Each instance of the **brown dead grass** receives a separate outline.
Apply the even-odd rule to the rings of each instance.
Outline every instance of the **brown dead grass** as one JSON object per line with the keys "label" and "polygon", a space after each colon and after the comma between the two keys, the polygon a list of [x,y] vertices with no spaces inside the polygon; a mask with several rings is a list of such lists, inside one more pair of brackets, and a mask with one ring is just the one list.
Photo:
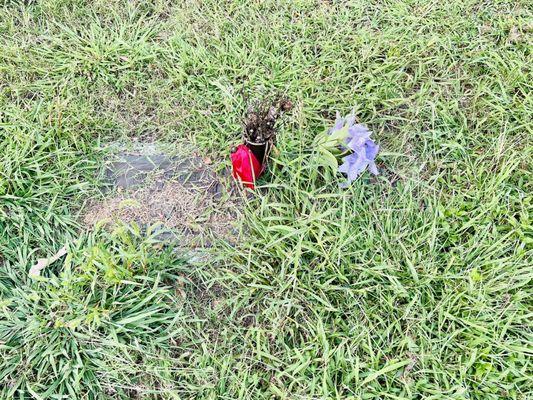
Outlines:
{"label": "brown dead grass", "polygon": [[144,227],[160,224],[165,228],[181,237],[187,245],[196,246],[209,244],[211,236],[229,238],[233,237],[232,226],[236,213],[235,203],[225,195],[218,199],[204,186],[191,187],[175,181],[167,181],[163,185],[151,184],[142,186],[137,189],[119,191],[101,201],[96,201],[89,204],[83,217],[83,223],[89,228],[100,222],[110,226],[119,221],[130,224],[134,222]]}

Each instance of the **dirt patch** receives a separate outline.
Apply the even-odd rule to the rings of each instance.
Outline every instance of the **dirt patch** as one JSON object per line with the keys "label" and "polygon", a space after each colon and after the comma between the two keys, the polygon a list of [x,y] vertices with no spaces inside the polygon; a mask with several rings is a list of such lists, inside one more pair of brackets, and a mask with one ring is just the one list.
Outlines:
{"label": "dirt patch", "polygon": [[232,222],[235,220],[237,212],[235,196],[232,195],[233,188],[229,177],[217,175],[210,166],[210,160],[195,155],[179,156],[157,152],[152,146],[138,151],[118,152],[104,167],[107,194],[103,199],[91,202],[86,208],[82,220],[89,229],[98,223],[111,224],[117,221],[122,221],[130,224],[136,222],[144,231],[155,232],[159,239],[178,239],[180,243],[192,247],[209,245],[211,236],[231,239],[234,235]]}

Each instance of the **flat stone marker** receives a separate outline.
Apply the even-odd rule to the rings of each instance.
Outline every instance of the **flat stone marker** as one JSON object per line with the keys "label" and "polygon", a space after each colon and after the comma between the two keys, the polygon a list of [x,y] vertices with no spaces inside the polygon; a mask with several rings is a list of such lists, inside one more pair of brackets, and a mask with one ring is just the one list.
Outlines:
{"label": "flat stone marker", "polygon": [[[173,157],[163,154],[142,155],[142,154],[119,153],[115,157],[118,159],[108,164],[105,169],[105,176],[107,181],[111,187],[126,189],[134,188],[145,184],[150,177],[154,178],[153,183],[157,189],[161,189],[164,185],[165,181],[174,180],[186,186],[206,189],[214,195],[219,196],[222,188],[220,183],[216,182],[216,175],[206,167],[201,158],[194,156],[190,156],[186,158],[180,157]],[[206,187],[206,183],[209,183],[208,187]]]}
{"label": "flat stone marker", "polygon": [[205,246],[210,244],[205,232],[212,232],[218,237],[226,237],[232,235],[231,224],[235,217],[233,212],[235,205],[234,200],[219,177],[201,157],[190,153],[185,156],[169,155],[157,150],[154,146],[147,146],[133,151],[127,151],[120,148],[104,166],[105,190],[105,198],[90,203],[83,218],[86,225],[90,227],[102,220],[108,221],[119,220],[129,223],[136,222],[144,231],[150,227],[158,240],[173,240],[180,238],[181,242],[189,244],[200,243]]}

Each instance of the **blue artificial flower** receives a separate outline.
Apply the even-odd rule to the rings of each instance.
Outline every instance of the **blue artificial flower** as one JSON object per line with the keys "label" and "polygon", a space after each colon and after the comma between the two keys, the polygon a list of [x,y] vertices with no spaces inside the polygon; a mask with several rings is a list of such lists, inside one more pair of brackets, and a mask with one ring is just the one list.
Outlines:
{"label": "blue artificial flower", "polygon": [[352,153],[343,158],[343,164],[339,166],[339,171],[347,175],[348,180],[344,187],[349,184],[368,168],[372,174],[377,175],[378,171],[375,163],[375,159],[379,150],[379,146],[370,138],[371,132],[364,124],[355,124],[355,117],[351,116],[346,118],[341,118],[338,115],[335,125],[330,131],[331,133],[348,125],[348,133],[344,147]]}
{"label": "blue artificial flower", "polygon": [[348,128],[352,126],[354,124],[355,120],[355,116],[349,116],[345,117],[344,119],[340,114],[337,110],[334,126],[328,130],[328,134],[332,135],[331,134],[347,126]]}
{"label": "blue artificial flower", "polygon": [[346,174],[349,182],[353,181],[358,177],[361,172],[363,172],[367,165],[364,158],[361,154],[357,153],[353,153],[343,158],[344,163],[339,166],[339,172]]}
{"label": "blue artificial flower", "polygon": [[346,122],[345,118],[343,118],[341,117],[339,112],[337,111],[336,115],[336,119],[333,127],[329,129],[328,134],[331,134],[336,131],[343,128]]}
{"label": "blue artificial flower", "polygon": [[347,175],[348,181],[341,186],[346,187],[362,173],[368,168],[371,173],[377,176],[378,172],[375,160],[380,147],[370,138],[371,132],[364,124],[355,124],[355,116],[351,115],[344,118],[343,119],[337,111],[336,119],[333,127],[328,130],[325,138],[321,137],[321,145],[330,151],[335,148],[349,154],[343,158],[343,164],[338,167],[339,171]]}
{"label": "blue artificial flower", "polygon": [[378,172],[375,162],[375,158],[379,150],[379,146],[375,144],[376,143],[368,138],[362,146],[352,149],[353,153],[343,158],[344,163],[339,167],[339,171],[346,174],[348,179],[348,183],[350,183],[358,177],[363,172],[368,168],[370,172],[377,176]]}
{"label": "blue artificial flower", "polygon": [[347,143],[347,147],[353,151],[355,151],[363,146],[370,137],[371,133],[365,125],[360,124],[356,124],[349,127],[348,132]]}

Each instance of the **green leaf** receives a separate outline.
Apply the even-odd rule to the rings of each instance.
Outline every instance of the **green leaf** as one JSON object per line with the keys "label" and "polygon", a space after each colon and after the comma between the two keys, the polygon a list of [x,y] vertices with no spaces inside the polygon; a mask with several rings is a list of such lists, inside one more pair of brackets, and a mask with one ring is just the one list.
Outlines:
{"label": "green leaf", "polygon": [[319,158],[320,162],[320,166],[321,165],[328,167],[335,171],[338,169],[338,162],[336,157],[328,150],[324,148],[319,148],[320,154]]}
{"label": "green leaf", "polygon": [[344,142],[348,135],[348,126],[346,126],[336,131],[331,134],[325,132],[317,136],[315,140],[315,146],[319,147],[328,148],[335,148]]}

